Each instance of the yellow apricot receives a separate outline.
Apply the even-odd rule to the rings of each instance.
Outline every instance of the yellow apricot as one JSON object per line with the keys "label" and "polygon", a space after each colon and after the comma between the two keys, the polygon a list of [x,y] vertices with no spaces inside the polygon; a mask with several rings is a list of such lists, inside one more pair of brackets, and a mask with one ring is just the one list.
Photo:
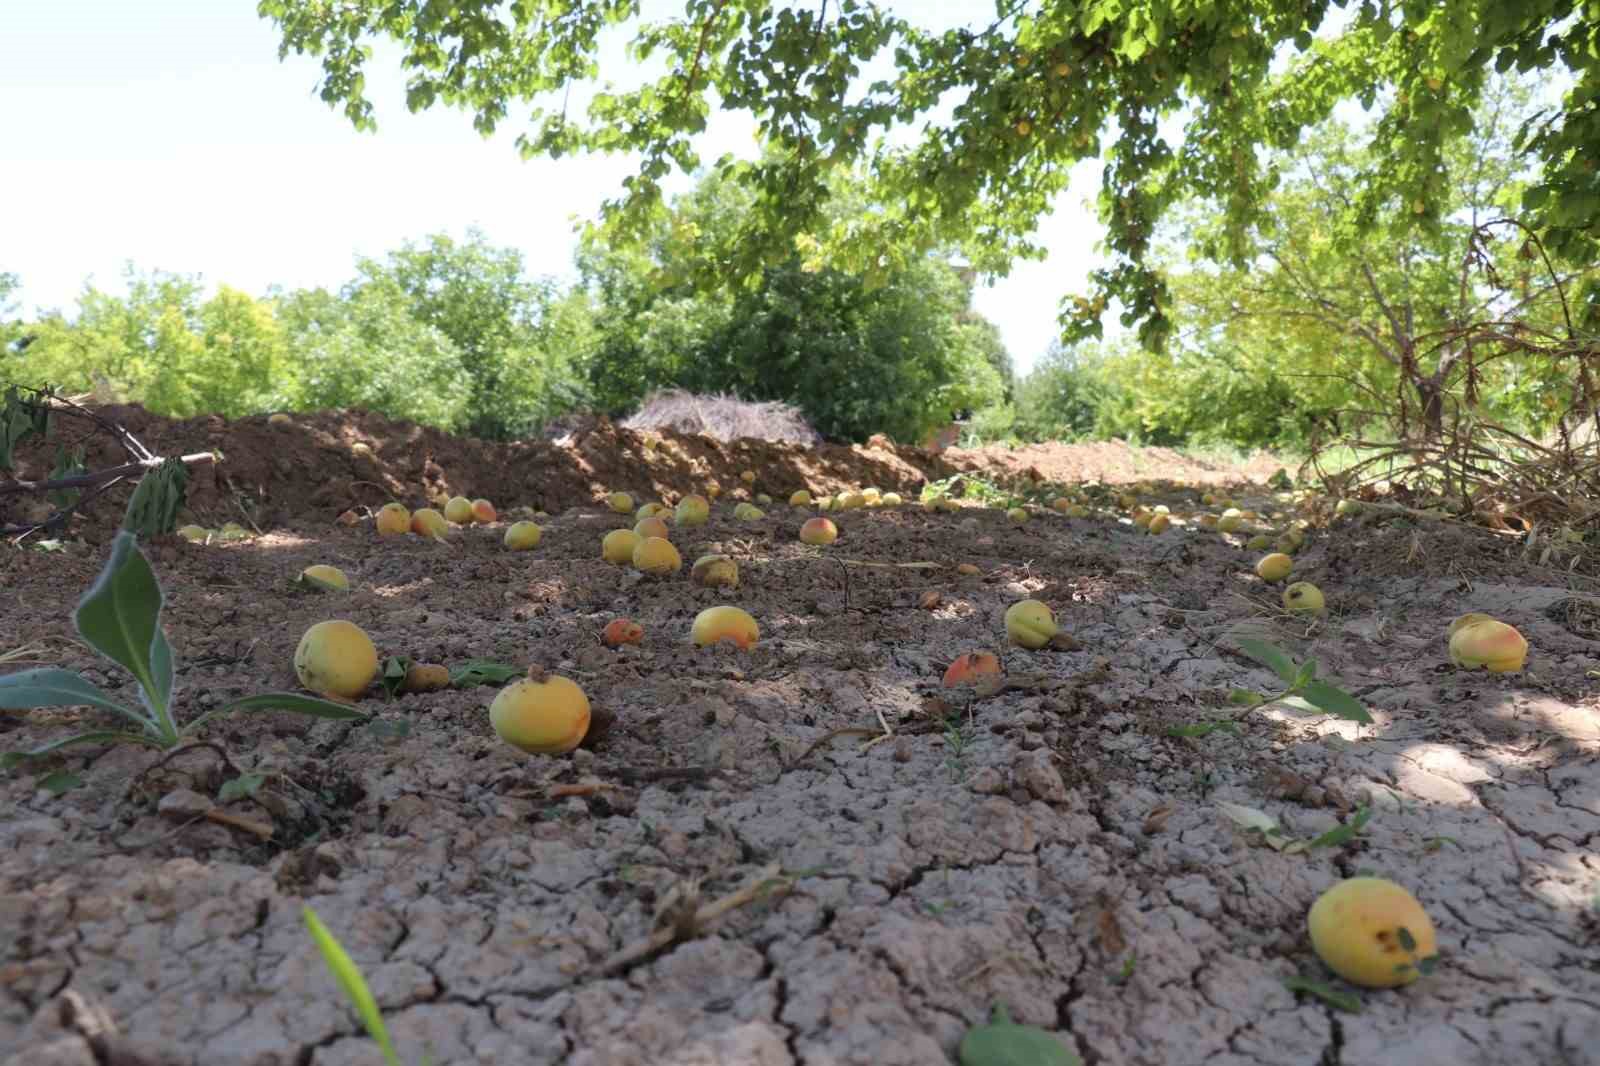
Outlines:
{"label": "yellow apricot", "polygon": [[530,550],[539,543],[542,536],[542,528],[535,523],[527,520],[522,520],[512,524],[508,527],[504,536],[504,545],[511,550]]}
{"label": "yellow apricot", "polygon": [[680,554],[670,541],[657,537],[647,537],[638,541],[632,552],[631,562],[635,569],[645,573],[661,576],[675,573],[682,568],[682,560]]}
{"label": "yellow apricot", "polygon": [[446,502],[444,509],[444,518],[449,522],[460,525],[465,525],[473,523],[473,504],[470,500],[462,496],[453,496]]}
{"label": "yellow apricot", "polygon": [[446,518],[437,509],[424,507],[411,513],[411,530],[421,536],[437,540],[444,541],[448,528]]}
{"label": "yellow apricot", "polygon": [[613,512],[621,514],[630,514],[634,508],[634,503],[631,495],[625,492],[613,492],[606,497],[607,504]]}
{"label": "yellow apricot", "polygon": [[788,501],[791,506],[801,507],[810,505],[812,501],[811,495],[808,490],[801,489],[792,493]]}
{"label": "yellow apricot", "polygon": [[1245,546],[1247,550],[1258,551],[1263,551],[1272,545],[1272,540],[1265,534],[1258,534],[1253,536],[1247,541]]}
{"label": "yellow apricot", "polygon": [[1150,520],[1147,526],[1147,532],[1151,534],[1159,535],[1171,527],[1171,519],[1168,513],[1159,513],[1151,516]]}
{"label": "yellow apricot", "polygon": [[632,561],[635,549],[644,539],[632,530],[612,530],[605,535],[602,542],[602,555],[605,560],[614,564],[625,565]]}
{"label": "yellow apricot", "polygon": [[1261,557],[1255,567],[1255,571],[1259,577],[1268,582],[1275,582],[1280,581],[1287,577],[1293,568],[1293,561],[1291,557],[1282,553],[1274,553]]}
{"label": "yellow apricot", "polygon": [[589,701],[579,686],[569,679],[558,675],[549,675],[540,680],[520,679],[508,685],[498,693],[489,708],[491,725],[502,740],[526,752],[540,754],[559,754],[571,751],[581,743],[589,728],[591,712]]}
{"label": "yellow apricot", "polygon": [[748,521],[758,520],[764,517],[764,511],[750,503],[740,502],[734,509],[734,517],[739,520]]}
{"label": "yellow apricot", "polygon": [[671,514],[672,509],[660,502],[649,502],[639,506],[635,513],[635,518],[640,520],[653,517],[660,517]]}
{"label": "yellow apricot", "polygon": [[1196,523],[1201,529],[1213,530],[1217,529],[1219,525],[1219,520],[1217,516],[1210,514],[1202,514],[1196,519]]}
{"label": "yellow apricot", "polygon": [[825,545],[833,543],[838,535],[837,527],[831,520],[820,516],[809,519],[800,526],[799,539],[804,543],[810,545]]}
{"label": "yellow apricot", "polygon": [[491,524],[497,520],[497,511],[492,502],[485,498],[480,498],[472,501],[472,519],[479,524]]}
{"label": "yellow apricot", "polygon": [[706,587],[737,588],[739,583],[738,567],[735,561],[725,555],[709,554],[697,559],[691,567],[691,582]]}
{"label": "yellow apricot", "polygon": [[1390,988],[1412,983],[1421,973],[1418,963],[1437,954],[1436,932],[1428,915],[1410,891],[1391,881],[1375,877],[1355,877],[1339,882],[1321,894],[1308,911],[1308,928],[1314,951],[1330,969],[1349,982],[1371,988]]}
{"label": "yellow apricot", "polygon": [[1049,606],[1035,599],[1024,599],[1007,608],[1004,619],[1006,631],[1013,641],[1024,648],[1036,649],[1046,646],[1059,630]]}
{"label": "yellow apricot", "polygon": [[641,539],[652,536],[670,540],[670,530],[666,522],[659,517],[651,516],[639,520],[635,525],[633,530]]}
{"label": "yellow apricot", "polygon": [[860,492],[848,492],[836,497],[836,506],[843,510],[850,510],[863,508],[866,504],[866,496]]}
{"label": "yellow apricot", "polygon": [[740,473],[740,478],[746,485],[750,485],[754,483],[756,479],[756,474],[750,470],[746,470]]}
{"label": "yellow apricot", "polygon": [[267,420],[269,424],[276,425],[285,425],[290,423],[292,418],[287,414],[280,411],[269,416]]}
{"label": "yellow apricot", "polygon": [[316,589],[327,591],[347,591],[349,586],[347,576],[338,568],[324,564],[315,564],[304,569],[299,576],[300,583]]}
{"label": "yellow apricot", "polygon": [[882,505],[886,507],[896,507],[902,505],[903,499],[898,493],[892,492],[884,493],[881,499]]}
{"label": "yellow apricot", "polygon": [[203,543],[213,535],[212,531],[199,525],[191,524],[180,527],[175,531],[178,535],[193,543]]}
{"label": "yellow apricot", "polygon": [[704,525],[709,517],[709,503],[706,497],[696,494],[688,494],[679,501],[674,512],[675,525],[693,527]]}
{"label": "yellow apricot", "polygon": [[448,668],[442,665],[432,664],[412,664],[407,669],[401,687],[407,693],[440,691],[450,686],[450,677]]}
{"label": "yellow apricot", "polygon": [[1028,520],[1028,513],[1023,507],[1014,507],[1007,510],[1006,515],[1009,520],[1014,524],[1020,525],[1024,523]]}
{"label": "yellow apricot", "polygon": [[759,638],[759,628],[753,617],[738,607],[723,605],[707,608],[698,613],[691,627],[691,639],[697,645],[703,647],[725,641],[730,641],[743,649],[749,649]]}
{"label": "yellow apricot", "polygon": [[297,677],[304,688],[320,694],[348,698],[358,697],[377,675],[379,666],[376,648],[368,635],[358,626],[346,620],[329,620],[312,625],[301,638],[294,656],[294,665]]}
{"label": "yellow apricot", "polygon": [[1471,669],[1481,667],[1492,673],[1516,672],[1522,670],[1528,651],[1527,641],[1515,627],[1491,618],[1481,618],[1459,626],[1452,625],[1454,631],[1449,639],[1449,651],[1452,662],[1461,667]]}
{"label": "yellow apricot", "polygon": [[380,535],[396,535],[406,533],[411,527],[411,514],[405,506],[397,502],[391,502],[382,506],[376,514],[375,523],[377,531]]}

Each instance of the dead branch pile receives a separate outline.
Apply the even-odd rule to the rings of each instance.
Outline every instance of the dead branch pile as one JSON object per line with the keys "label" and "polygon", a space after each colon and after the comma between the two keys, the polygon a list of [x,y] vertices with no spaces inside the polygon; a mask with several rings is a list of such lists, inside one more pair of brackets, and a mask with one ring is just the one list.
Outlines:
{"label": "dead branch pile", "polygon": [[677,389],[657,391],[647,396],[638,411],[623,422],[624,428],[639,431],[668,429],[685,434],[704,434],[723,441],[750,438],[773,442],[792,442],[810,445],[821,443],[822,438],[807,422],[798,409],[780,402],[749,402],[730,395],[698,395]]}

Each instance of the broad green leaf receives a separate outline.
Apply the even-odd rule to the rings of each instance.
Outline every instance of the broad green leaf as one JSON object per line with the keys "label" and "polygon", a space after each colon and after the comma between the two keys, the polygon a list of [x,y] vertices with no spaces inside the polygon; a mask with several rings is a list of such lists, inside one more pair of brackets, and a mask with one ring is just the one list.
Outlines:
{"label": "broad green leaf", "polygon": [[153,728],[153,723],[143,715],[119,703],[75,672],[53,667],[44,667],[0,676],[0,710],[25,710],[41,708],[85,705],[92,706],[124,716],[144,729]]}
{"label": "broad green leaf", "polygon": [[991,1022],[971,1028],[962,1039],[958,1052],[960,1066],[1080,1066],[1081,1060],[1066,1048],[1056,1036],[1042,1029],[1012,1022],[1005,1006],[996,1004]]}
{"label": "broad green leaf", "polygon": [[1311,681],[1300,690],[1305,699],[1320,709],[1339,718],[1358,722],[1364,724],[1372,724],[1372,718],[1362,704],[1351,695],[1323,681]]}
{"label": "broad green leaf", "polygon": [[189,471],[180,459],[172,458],[149,470],[141,478],[129,500],[123,523],[123,530],[137,536],[150,537],[171,532],[175,529],[177,515],[184,501]]}
{"label": "broad green leaf", "polygon": [[412,661],[405,657],[391,657],[384,660],[380,678],[380,683],[388,699],[393,700],[403,685],[407,671]]}
{"label": "broad green leaf", "polygon": [[1299,666],[1291,683],[1291,687],[1297,689],[1301,688],[1315,679],[1317,672],[1317,664],[1314,659],[1310,659]]}
{"label": "broad green leaf", "polygon": [[80,775],[67,771],[57,771],[47,775],[35,783],[38,787],[56,796],[62,795],[66,792],[80,787],[84,784],[84,780]]}
{"label": "broad green leaf", "polygon": [[164,597],[160,587],[133,534],[121,530],[114,539],[110,557],[91,588],[83,596],[74,614],[75,626],[88,644],[133,674],[152,703],[161,698],[161,689],[152,671]]}
{"label": "broad green leaf", "polygon": [[155,738],[147,735],[123,731],[97,731],[77,734],[50,742],[25,751],[10,751],[0,755],[0,768],[9,768],[28,760],[52,754],[71,746],[93,744],[133,743],[162,750],[168,747]]}
{"label": "broad green leaf", "polygon": [[151,651],[151,673],[161,705],[170,709],[174,682],[176,658],[174,651],[164,631],[158,627],[156,632]]}
{"label": "broad green leaf", "polygon": [[1354,838],[1370,820],[1372,812],[1369,806],[1363,805],[1357,809],[1350,821],[1311,840],[1305,844],[1307,849],[1340,845]]}
{"label": "broad green leaf", "polygon": [[1270,669],[1286,683],[1292,683],[1297,676],[1298,668],[1290,656],[1275,646],[1253,638],[1239,638],[1237,642],[1241,650],[1250,657]]}
{"label": "broad green leaf", "polygon": [[1291,991],[1308,994],[1337,1009],[1348,1013],[1357,1014],[1362,1012],[1362,1001],[1353,995],[1339,991],[1324,983],[1300,976],[1293,976],[1283,980],[1284,986]]}
{"label": "broad green leaf", "polygon": [[520,669],[488,660],[472,659],[450,669],[451,684],[456,687],[467,687],[486,684],[500,684],[518,677],[523,673]]}
{"label": "broad green leaf", "polygon": [[360,970],[340,943],[325,926],[310,906],[306,906],[303,911],[304,920],[328,968],[344,993],[354,1007],[369,1035],[377,1043],[388,1066],[402,1066],[395,1050],[376,1002]]}
{"label": "broad green leaf", "polygon": [[266,779],[265,775],[260,773],[246,773],[223,783],[218,792],[218,803],[228,803],[238,799],[254,797],[259,791]]}

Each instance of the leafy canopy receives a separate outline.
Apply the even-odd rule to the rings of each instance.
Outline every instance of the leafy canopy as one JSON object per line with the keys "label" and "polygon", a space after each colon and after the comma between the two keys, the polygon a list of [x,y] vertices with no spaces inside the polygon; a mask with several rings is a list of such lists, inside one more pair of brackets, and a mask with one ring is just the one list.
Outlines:
{"label": "leafy canopy", "polygon": [[[810,239],[831,262],[873,270],[961,240],[981,270],[1002,272],[1015,256],[1040,254],[1030,236],[1079,159],[1105,159],[1101,204],[1112,262],[1093,278],[1099,293],[1063,312],[1068,337],[1098,336],[1106,300],[1115,297],[1148,342],[1169,332],[1166,289],[1148,257],[1155,223],[1174,203],[1195,195],[1219,200],[1228,220],[1219,254],[1243,263],[1275,174],[1262,149],[1288,147],[1343,100],[1356,99],[1378,114],[1367,148],[1378,162],[1358,183],[1362,222],[1375,225],[1388,203],[1405,204],[1407,224],[1427,228],[1441,221],[1441,156],[1447,136],[1472,126],[1475,105],[1492,71],[1566,71],[1573,85],[1561,104],[1529,125],[1521,139],[1543,171],[1520,199],[1559,256],[1591,258],[1600,239],[1600,178],[1588,147],[1600,142],[1600,8],[1569,0],[998,0],[994,20],[981,28],[928,29],[882,4],[845,0],[790,4],[761,0],[684,0],[677,15],[641,18],[639,0],[260,0],[258,11],[281,31],[281,53],[312,53],[322,58],[321,95],[363,129],[376,126],[364,76],[377,39],[399,43],[413,112],[441,103],[466,110],[485,134],[512,118],[529,122],[518,141],[525,155],[625,151],[639,153],[640,169],[604,213],[609,230],[636,234],[663,205],[662,178],[702,165],[693,143],[714,106],[752,112],[772,153],[757,162],[718,161],[756,195],[759,211],[718,262],[726,278],[748,277]],[[642,83],[600,86],[581,113],[569,105],[568,87],[597,80],[604,33],[626,24],[632,33],[630,60]],[[865,162],[881,212],[827,223],[828,171]],[[867,81],[862,70],[876,59],[892,72]]]}

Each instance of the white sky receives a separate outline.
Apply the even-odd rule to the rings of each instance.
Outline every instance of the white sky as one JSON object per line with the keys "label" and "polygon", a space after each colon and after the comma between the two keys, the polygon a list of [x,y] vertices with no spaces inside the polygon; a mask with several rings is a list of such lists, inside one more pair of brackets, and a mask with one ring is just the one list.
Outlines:
{"label": "white sky", "polygon": [[[491,243],[521,249],[530,273],[572,277],[573,218],[590,218],[634,168],[623,156],[521,161],[512,143],[519,126],[509,120],[493,139],[481,139],[464,113],[439,109],[412,116],[404,109],[401,72],[379,52],[367,71],[380,129],[363,135],[314,95],[320,67],[309,57],[278,61],[276,28],[256,16],[254,0],[14,0],[0,4],[0,127],[7,150],[0,174],[0,269],[21,275],[24,312],[56,307],[71,313],[86,282],[120,293],[125,265],[198,276],[260,295],[273,283],[289,288],[338,285],[352,276],[357,255],[377,256],[434,232],[480,228]],[[1039,235],[1051,254],[1043,263],[1019,263],[1009,277],[977,291],[977,308],[999,326],[1020,372],[1030,367],[1056,334],[1057,299],[1083,287],[1102,233],[1091,209],[1099,165],[1083,165]],[[753,155],[753,127],[745,115],[716,118],[700,146],[708,163],[724,151]],[[990,0],[920,0],[950,22],[993,18]]]}

